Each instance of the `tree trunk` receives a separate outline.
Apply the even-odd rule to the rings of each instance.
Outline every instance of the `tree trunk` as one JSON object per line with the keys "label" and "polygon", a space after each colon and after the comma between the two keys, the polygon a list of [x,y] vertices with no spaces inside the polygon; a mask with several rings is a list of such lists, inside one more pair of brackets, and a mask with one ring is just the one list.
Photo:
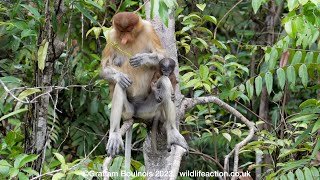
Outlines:
{"label": "tree trunk", "polygon": [[45,60],[45,66],[43,70],[40,70],[36,62],[35,67],[35,87],[41,87],[43,91],[35,96],[40,96],[35,103],[32,108],[32,119],[29,119],[29,124],[32,129],[32,134],[29,140],[27,140],[25,151],[28,153],[37,154],[41,154],[37,160],[33,165],[33,169],[41,173],[41,170],[45,155],[45,151],[47,143],[48,135],[47,129],[48,109],[50,101],[50,94],[52,91],[52,77],[54,73],[54,64],[55,60],[59,58],[62,53],[64,49],[65,44],[59,40],[54,37],[54,33],[52,29],[51,18],[54,12],[52,7],[57,3],[53,1],[47,0],[45,2],[45,10],[44,14],[45,18],[44,26],[40,29],[38,41],[38,46],[40,46],[42,41],[44,40],[49,43],[48,49]]}
{"label": "tree trunk", "polygon": [[[174,179],[178,174],[180,164],[182,155],[185,151],[182,147],[178,146],[174,146],[170,152],[167,151],[167,138],[162,128],[161,131],[157,136],[157,148],[158,152],[154,152],[151,146],[151,138],[149,134],[143,145],[143,149],[146,171],[147,173],[151,173],[157,177],[147,177],[150,179],[163,179],[165,180],[170,179]],[[168,57],[169,57],[175,60],[177,65],[175,70],[175,74],[178,80],[179,78],[179,68],[177,57],[177,51],[175,34],[175,25],[174,12],[170,13],[168,28],[164,25],[158,16],[151,20],[149,16],[150,14],[150,3],[146,3],[146,11],[147,19],[150,20],[154,27],[161,40],[162,45],[166,50]],[[179,84],[177,84],[175,95],[176,95],[176,102],[182,101],[182,96],[179,88]],[[181,115],[177,114],[176,122],[178,128],[179,122],[180,116]]]}

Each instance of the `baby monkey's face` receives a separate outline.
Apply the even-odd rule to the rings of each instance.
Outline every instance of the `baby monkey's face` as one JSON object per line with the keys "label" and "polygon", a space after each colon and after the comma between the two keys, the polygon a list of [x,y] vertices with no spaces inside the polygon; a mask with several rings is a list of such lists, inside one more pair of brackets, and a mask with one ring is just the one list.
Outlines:
{"label": "baby monkey's face", "polygon": [[175,66],[175,61],[173,59],[169,58],[165,58],[163,59],[159,62],[160,66],[160,69],[163,75],[165,76],[169,76],[173,73]]}

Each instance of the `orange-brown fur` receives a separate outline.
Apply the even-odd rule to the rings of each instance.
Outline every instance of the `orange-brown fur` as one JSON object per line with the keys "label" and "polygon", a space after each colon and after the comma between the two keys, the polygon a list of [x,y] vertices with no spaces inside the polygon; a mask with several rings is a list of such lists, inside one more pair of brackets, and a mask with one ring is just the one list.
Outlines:
{"label": "orange-brown fur", "polygon": [[[101,65],[103,69],[108,66],[128,75],[133,82],[131,86],[127,88],[127,94],[128,98],[134,97],[138,97],[142,99],[146,98],[149,92],[150,83],[152,78],[156,71],[156,68],[152,67],[142,66],[135,68],[131,66],[129,62],[129,58],[139,53],[146,53],[153,52],[161,54],[164,54],[164,49],[163,49],[159,38],[150,22],[143,20],[139,17],[139,19],[137,23],[134,27],[132,31],[122,32],[116,29],[118,23],[113,20],[113,26],[109,33],[108,42],[102,54],[102,60]],[[117,66],[113,64],[113,60],[112,58],[114,54],[125,57],[125,61],[121,66]],[[110,82],[110,94],[112,98],[115,82]],[[127,42],[124,45],[121,38],[125,38]],[[121,18],[127,18],[130,22],[130,16]],[[126,24],[131,24],[127,22]]]}
{"label": "orange-brown fur", "polygon": [[[152,78],[150,87],[152,91],[152,87],[153,89],[152,85],[156,84],[156,83],[160,78],[163,75],[161,69],[157,69],[157,70],[154,74]],[[175,92],[176,86],[176,85],[178,82],[174,73],[172,72],[169,76],[169,78],[171,82],[172,86]]]}

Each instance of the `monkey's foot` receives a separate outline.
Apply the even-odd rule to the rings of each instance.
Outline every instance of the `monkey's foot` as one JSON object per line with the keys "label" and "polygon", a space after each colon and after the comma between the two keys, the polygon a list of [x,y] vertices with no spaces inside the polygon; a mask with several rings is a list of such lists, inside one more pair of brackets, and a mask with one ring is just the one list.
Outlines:
{"label": "monkey's foot", "polygon": [[167,132],[167,143],[168,141],[167,148],[167,149],[170,153],[172,145],[178,145],[184,148],[187,152],[189,151],[189,147],[185,139],[179,132],[177,129],[172,129]]}
{"label": "monkey's foot", "polygon": [[107,155],[110,156],[114,157],[115,155],[119,154],[120,150],[121,149],[119,148],[124,149],[124,146],[122,138],[119,132],[114,132],[109,134],[109,138],[106,149],[107,151]]}

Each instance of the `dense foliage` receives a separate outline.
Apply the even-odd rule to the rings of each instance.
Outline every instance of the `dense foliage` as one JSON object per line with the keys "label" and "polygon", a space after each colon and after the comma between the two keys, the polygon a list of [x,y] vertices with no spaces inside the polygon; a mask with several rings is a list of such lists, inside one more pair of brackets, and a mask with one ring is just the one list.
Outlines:
{"label": "dense foliage", "polygon": [[[320,93],[319,89],[320,57],[320,0],[291,0],[211,1],[178,0],[175,12],[178,55],[180,70],[180,86],[182,94],[187,97],[194,97],[215,95],[231,105],[256,124],[259,129],[254,140],[241,149],[240,160],[240,171],[250,171],[252,176],[256,176],[256,170],[262,167],[262,179],[319,179],[320,150]],[[54,72],[52,80],[48,113],[48,139],[46,144],[45,155],[41,174],[48,173],[44,178],[69,179],[87,177],[86,172],[93,170],[100,173],[105,152],[105,134],[109,128],[110,102],[107,83],[99,78],[101,52],[104,47],[113,14],[118,11],[134,11],[144,3],[138,0],[109,1],[95,0],[82,0],[78,1],[64,0],[60,8],[53,2],[50,7],[54,12],[63,11],[63,16],[51,13],[53,34],[66,44],[63,54],[54,62]],[[36,87],[36,72],[43,71],[48,50],[48,43],[40,40],[42,29],[45,23],[45,1],[35,0],[26,1],[18,0],[6,0],[0,2],[0,119],[0,179],[16,178],[25,179],[40,174],[30,167],[39,156],[28,152],[29,140],[32,135],[33,105],[43,93],[43,87]],[[227,112],[214,104],[199,105],[185,114],[185,118],[179,127],[191,148],[190,155],[184,159],[180,170],[224,171],[220,167],[226,155],[233,149],[235,144],[245,138],[248,133],[248,128]],[[132,171],[144,172],[144,165],[141,149],[148,130],[144,124],[134,124]],[[151,1],[154,14],[158,12],[163,22],[167,24],[169,11],[175,6],[174,2],[163,0]],[[123,165],[123,156],[119,156],[114,159],[110,172],[119,172]],[[262,158],[262,162],[256,163],[256,157]],[[139,14],[146,16],[143,7]]]}

